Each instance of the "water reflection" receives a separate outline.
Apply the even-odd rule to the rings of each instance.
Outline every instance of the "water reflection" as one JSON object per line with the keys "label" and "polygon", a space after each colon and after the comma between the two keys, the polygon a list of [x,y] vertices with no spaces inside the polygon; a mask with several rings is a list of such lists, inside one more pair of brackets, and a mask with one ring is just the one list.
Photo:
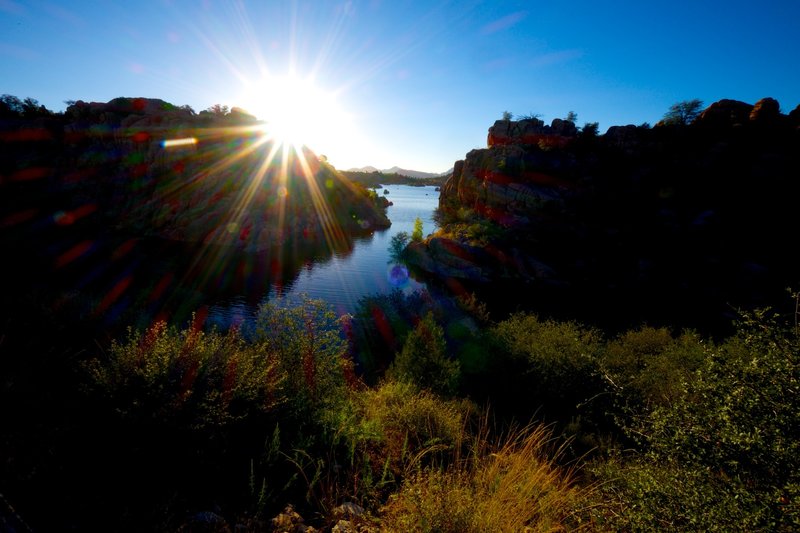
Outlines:
{"label": "water reflection", "polygon": [[326,300],[340,314],[353,312],[359,299],[370,294],[388,291],[395,287],[411,292],[422,287],[404,268],[389,262],[389,244],[392,236],[401,231],[411,232],[415,217],[423,218],[426,234],[434,230],[432,215],[438,201],[431,188],[390,186],[394,205],[387,210],[393,226],[385,231],[367,232],[341,240],[333,249],[318,241],[298,239],[253,254],[229,247],[192,244],[147,237],[119,236],[80,224],[43,230],[33,238],[6,234],[2,244],[7,253],[5,274],[0,281],[4,313],[23,314],[59,313],[61,319],[88,325],[94,322],[105,335],[118,336],[126,326],[145,327],[158,320],[184,325],[193,320],[227,328],[253,316],[262,302],[279,299],[288,302],[297,301],[303,293]]}
{"label": "water reflection", "polygon": [[295,278],[289,283],[270,283],[270,290],[263,292],[256,300],[254,292],[247,295],[233,294],[228,298],[221,298],[210,307],[208,321],[223,328],[237,323],[241,316],[248,318],[254,316],[260,303],[278,299],[288,304],[296,302],[304,295],[325,300],[340,314],[354,312],[359,299],[370,294],[381,293],[397,288],[409,293],[423,288],[424,284],[414,279],[405,266],[392,262],[389,249],[392,238],[400,232],[410,233],[413,229],[414,220],[418,217],[422,219],[425,233],[432,233],[436,227],[432,217],[438,202],[438,196],[433,187],[387,186],[394,205],[389,207],[387,213],[393,225],[389,229],[353,239],[352,248],[345,250],[336,250],[333,254],[325,255],[325,250],[306,249],[294,257],[305,257]]}

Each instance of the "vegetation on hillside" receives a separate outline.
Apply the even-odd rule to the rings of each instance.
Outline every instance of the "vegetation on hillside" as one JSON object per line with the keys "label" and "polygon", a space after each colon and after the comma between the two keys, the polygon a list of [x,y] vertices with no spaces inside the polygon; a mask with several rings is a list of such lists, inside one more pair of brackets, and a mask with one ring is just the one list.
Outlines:
{"label": "vegetation on hillside", "polygon": [[[490,324],[462,312],[444,312],[440,302],[396,295],[362,300],[360,313],[344,324],[321,302],[308,300],[294,308],[264,307],[254,325],[225,332],[157,323],[143,331],[133,330],[104,350],[74,357],[60,396],[51,396],[54,438],[45,457],[24,444],[31,432],[21,420],[5,427],[3,493],[32,528],[179,529],[212,512],[230,527],[269,531],[271,519],[289,502],[315,526],[335,525],[339,506],[348,502],[364,509],[351,523],[397,531],[500,531],[569,529],[610,530],[668,529],[673,530],[792,530],[800,525],[798,474],[800,407],[795,391],[800,379],[800,341],[794,327],[765,310],[743,316],[735,336],[715,342],[692,333],[645,327],[612,336],[574,322],[557,322],[522,312]],[[357,340],[356,330],[394,336],[395,355],[372,367],[373,385],[367,385],[355,372],[373,349],[385,352],[385,344]],[[34,486],[63,487],[70,486],[57,502],[48,490],[31,499]],[[14,402],[19,391],[5,387],[3,402]],[[21,465],[36,463],[39,468],[28,472]],[[474,324],[464,331],[456,326],[465,321]],[[374,317],[388,317],[380,328]]]}

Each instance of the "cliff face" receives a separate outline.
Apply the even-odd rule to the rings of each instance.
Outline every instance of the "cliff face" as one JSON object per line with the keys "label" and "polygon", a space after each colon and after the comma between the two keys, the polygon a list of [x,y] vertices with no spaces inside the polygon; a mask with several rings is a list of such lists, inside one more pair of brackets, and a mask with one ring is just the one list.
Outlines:
{"label": "cliff face", "polygon": [[[767,295],[799,281],[800,264],[790,251],[796,199],[800,190],[800,107],[787,115],[780,113],[778,102],[767,97],[753,105],[726,99],[710,105],[691,125],[614,126],[603,135],[577,131],[572,123],[556,120],[548,127],[538,120],[498,121],[489,129],[487,148],[472,151],[456,165],[439,198],[445,222],[443,230],[425,246],[412,247],[412,262],[440,277],[480,281],[515,280],[515,286],[559,286],[560,295],[590,294],[599,299],[620,298],[639,306],[642,299],[713,299],[716,306],[763,304]],[[449,256],[458,256],[461,263],[450,261]]]}
{"label": "cliff face", "polygon": [[253,117],[235,108],[229,113],[194,112],[157,99],[118,98],[106,103],[74,102],[64,114],[33,118],[0,116],[0,188],[0,228],[15,231],[36,230],[46,221],[70,225],[70,221],[90,217],[95,225],[141,235],[152,235],[179,241],[208,243],[256,251],[294,239],[344,241],[348,235],[389,226],[381,201],[348,180],[305,148],[298,153],[277,147]]}

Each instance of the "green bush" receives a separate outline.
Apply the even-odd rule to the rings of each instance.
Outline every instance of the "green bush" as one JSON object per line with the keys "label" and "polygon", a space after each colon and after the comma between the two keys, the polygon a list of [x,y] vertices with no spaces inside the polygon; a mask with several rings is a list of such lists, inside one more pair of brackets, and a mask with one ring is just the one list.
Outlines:
{"label": "green bush", "polygon": [[644,327],[623,333],[608,343],[603,354],[601,365],[606,379],[613,390],[620,410],[636,413],[673,402],[682,392],[682,384],[701,364],[705,358],[706,344],[695,333],[685,332],[676,338],[665,328]]}
{"label": "green bush", "polygon": [[449,358],[443,330],[436,322],[432,313],[428,312],[419,322],[409,334],[400,353],[396,356],[390,371],[392,376],[402,381],[413,383],[422,388],[429,389],[440,394],[451,395],[457,390],[460,374],[460,363]]}
{"label": "green bush", "polygon": [[411,383],[394,381],[387,381],[374,390],[366,390],[360,397],[365,420],[375,425],[391,454],[398,458],[403,458],[407,461],[430,446],[442,446],[451,451],[463,437],[467,422],[474,410],[467,401],[443,399],[428,391],[421,390]]}
{"label": "green bush", "polygon": [[353,364],[349,355],[340,320],[325,301],[304,298],[302,302],[292,307],[281,307],[269,301],[260,308],[256,321],[254,343],[274,355],[278,371],[284,376],[283,389],[286,398],[298,416],[310,415],[315,416],[345,400],[349,384],[354,378]]}
{"label": "green bush", "polygon": [[589,496],[595,500],[587,506],[597,529],[605,531],[754,531],[765,530],[763,513],[758,510],[758,503],[740,480],[722,478],[707,470],[681,464],[673,460],[655,462],[647,457],[625,459],[617,458],[591,465],[589,469],[598,479],[597,491]]}
{"label": "green bush", "polygon": [[718,346],[705,345],[703,359],[697,370],[680,381],[677,392],[642,415],[632,419],[627,429],[644,447],[644,455],[604,474],[610,481],[610,489],[618,494],[622,512],[616,514],[628,522],[622,529],[636,529],[636,523],[647,524],[658,514],[660,522],[674,529],[709,530],[772,530],[787,531],[800,529],[800,397],[797,392],[800,381],[800,343],[796,334],[762,311],[746,316],[737,334]]}
{"label": "green bush", "polygon": [[123,418],[151,419],[166,423],[178,423],[194,428],[221,427],[233,421],[245,419],[256,411],[267,412],[283,401],[284,378],[277,357],[263,344],[246,343],[234,329],[226,334],[214,332],[207,333],[190,328],[179,331],[160,322],[143,332],[129,331],[126,341],[112,343],[106,360],[94,359],[87,364],[94,390],[103,396]]}
{"label": "green bush", "polygon": [[531,405],[531,410],[543,407],[545,415],[555,415],[563,420],[578,415],[579,407],[605,390],[597,369],[597,363],[603,340],[599,332],[572,322],[559,322],[539,319],[536,315],[518,313],[499,323],[492,330],[492,334],[514,366],[523,372],[518,378],[517,387],[523,389],[522,395]]}

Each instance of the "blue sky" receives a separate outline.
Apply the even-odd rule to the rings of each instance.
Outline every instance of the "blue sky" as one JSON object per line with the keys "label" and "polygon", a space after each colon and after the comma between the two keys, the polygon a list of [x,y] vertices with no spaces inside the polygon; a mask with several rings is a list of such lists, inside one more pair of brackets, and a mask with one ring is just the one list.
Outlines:
{"label": "blue sky", "polygon": [[[506,110],[516,114],[539,113],[547,121],[574,111],[579,123],[599,121],[601,133],[612,125],[658,121],[671,103],[696,97],[709,104],[724,97],[753,102],[768,95],[778,99],[786,113],[800,103],[800,1],[605,1],[519,2],[366,0],[362,1],[167,1],[137,2],[0,0],[0,93],[35,98],[52,110],[64,110],[64,100],[107,101],[118,96],[155,97],[201,110],[216,103],[242,106],[261,115],[270,109],[287,112],[302,124],[326,123],[310,146],[340,169],[368,165],[442,172],[471,149],[484,146],[488,127]],[[259,97],[292,74],[315,89],[306,91],[294,87],[261,108]],[[327,103],[298,112],[286,100],[299,93]]]}

